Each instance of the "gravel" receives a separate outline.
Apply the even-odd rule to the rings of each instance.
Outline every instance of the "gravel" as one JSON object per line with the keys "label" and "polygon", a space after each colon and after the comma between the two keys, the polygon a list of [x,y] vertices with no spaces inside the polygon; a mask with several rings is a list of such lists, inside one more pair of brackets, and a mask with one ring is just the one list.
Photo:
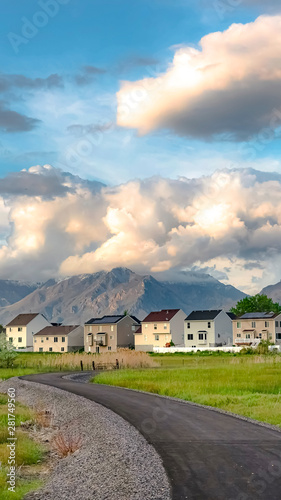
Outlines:
{"label": "gravel", "polygon": [[18,401],[30,406],[42,405],[54,415],[54,426],[58,427],[66,436],[72,435],[81,437],[81,448],[73,454],[57,461],[44,487],[38,491],[27,495],[25,500],[171,500],[171,489],[167,476],[160,458],[155,450],[135,428],[115,413],[98,404],[81,397],[56,388],[32,382],[21,380],[16,377],[0,383],[0,392],[6,392],[9,387],[14,387],[16,391],[16,397]]}

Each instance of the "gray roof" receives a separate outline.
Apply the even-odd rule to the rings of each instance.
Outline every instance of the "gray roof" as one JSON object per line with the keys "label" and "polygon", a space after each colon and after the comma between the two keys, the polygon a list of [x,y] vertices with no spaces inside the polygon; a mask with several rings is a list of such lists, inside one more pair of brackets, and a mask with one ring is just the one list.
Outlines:
{"label": "gray roof", "polygon": [[222,310],[203,310],[199,311],[193,311],[187,316],[186,320],[206,320],[206,321],[215,319]]}
{"label": "gray roof", "polygon": [[273,318],[278,315],[281,313],[279,313],[277,314],[273,312],[253,312],[249,313],[246,313],[238,318],[241,319],[262,319]]}

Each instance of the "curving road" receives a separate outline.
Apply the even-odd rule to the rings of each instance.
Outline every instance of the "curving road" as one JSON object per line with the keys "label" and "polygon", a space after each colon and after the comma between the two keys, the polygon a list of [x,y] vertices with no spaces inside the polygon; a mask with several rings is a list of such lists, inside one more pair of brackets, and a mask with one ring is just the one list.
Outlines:
{"label": "curving road", "polygon": [[80,383],[76,381],[62,378],[64,374],[51,374],[26,375],[23,379],[56,387],[90,399],[112,410],[136,427],[155,448],[161,457],[171,483],[173,500],[193,499],[224,500],[281,500],[281,432],[202,407],[154,395],[111,386]]}

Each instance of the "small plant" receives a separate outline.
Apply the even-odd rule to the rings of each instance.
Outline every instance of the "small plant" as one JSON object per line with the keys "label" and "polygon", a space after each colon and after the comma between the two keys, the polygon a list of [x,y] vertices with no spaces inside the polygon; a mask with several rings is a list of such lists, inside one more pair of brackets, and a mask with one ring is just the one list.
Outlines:
{"label": "small plant", "polygon": [[0,366],[8,368],[12,366],[14,361],[17,356],[16,351],[15,353],[13,344],[8,341],[4,333],[0,333]]}
{"label": "small plant", "polygon": [[66,434],[62,431],[60,431],[54,438],[52,443],[58,454],[60,458],[63,458],[71,454],[80,449],[82,443],[82,439],[81,436],[75,436],[71,434]]}
{"label": "small plant", "polygon": [[49,410],[38,407],[35,411],[35,420],[37,424],[41,427],[46,427],[44,428],[51,427],[53,423],[53,415],[51,411]]}

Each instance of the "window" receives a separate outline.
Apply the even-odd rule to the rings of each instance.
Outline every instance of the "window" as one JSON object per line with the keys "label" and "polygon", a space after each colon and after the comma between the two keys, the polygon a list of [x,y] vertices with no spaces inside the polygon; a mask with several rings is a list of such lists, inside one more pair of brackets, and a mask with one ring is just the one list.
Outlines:
{"label": "window", "polygon": [[64,342],[65,342],[65,337],[62,337],[61,341]]}
{"label": "window", "polygon": [[281,333],[277,333],[276,336],[276,340],[281,340]]}
{"label": "window", "polygon": [[281,326],[281,320],[280,322],[280,328]]}
{"label": "window", "polygon": [[144,341],[147,341],[147,335],[144,335]]}
{"label": "window", "polygon": [[237,322],[237,328],[241,328],[241,322]]}
{"label": "window", "polygon": [[164,324],[164,329],[167,329],[167,324]]}
{"label": "window", "polygon": [[208,322],[208,328],[211,328],[211,322]]}
{"label": "window", "polygon": [[42,339],[41,337],[41,343],[45,342],[44,341],[43,337]]}
{"label": "window", "polygon": [[41,347],[39,347],[39,352],[43,352],[43,348]]}
{"label": "window", "polygon": [[155,340],[158,341],[159,341],[159,335],[155,335]]}
{"label": "window", "polygon": [[237,337],[240,338],[241,337],[241,333],[237,333]]}
{"label": "window", "polygon": [[114,332],[114,326],[112,324],[110,328],[112,332],[113,330]]}
{"label": "window", "polygon": [[49,339],[49,337],[46,337],[47,342]]}
{"label": "window", "polygon": [[204,333],[199,333],[198,336],[199,340],[203,340],[204,339],[203,334]]}
{"label": "window", "polygon": [[53,352],[51,351],[53,350],[51,346],[49,349],[49,352]]}
{"label": "window", "polygon": [[149,325],[145,324],[145,328],[149,327],[147,326]]}
{"label": "window", "polygon": [[11,326],[9,329],[10,333],[12,330]]}
{"label": "window", "polygon": [[64,352],[64,347],[61,347],[61,351]]}
{"label": "window", "polygon": [[9,342],[12,343],[13,343],[13,337],[9,337]]}
{"label": "window", "polygon": [[34,343],[38,342],[36,341],[38,340],[34,339]]}
{"label": "window", "polygon": [[131,329],[133,330],[131,331],[135,331],[135,325],[132,325]]}
{"label": "window", "polygon": [[114,338],[113,334],[111,337],[110,335],[110,340],[113,340]]}
{"label": "window", "polygon": [[18,343],[22,343],[22,337],[18,337]]}
{"label": "window", "polygon": [[188,334],[187,337],[188,340],[193,340],[193,334]]}
{"label": "window", "polygon": [[267,321],[265,321],[265,327],[269,327],[269,322]]}
{"label": "window", "polygon": [[58,337],[54,337],[54,342],[58,342]]}
{"label": "window", "polygon": [[154,324],[154,330],[157,330],[157,324]]}
{"label": "window", "polygon": [[187,323],[187,328],[190,329],[190,322]]}
{"label": "window", "polygon": [[111,346],[108,346],[108,351],[111,351]]}
{"label": "window", "polygon": [[218,334],[218,338],[220,338],[220,334]]}
{"label": "window", "polygon": [[256,328],[256,322],[254,321],[252,321],[252,328]]}
{"label": "window", "polygon": [[251,335],[250,334],[246,334],[246,339],[250,339],[251,337]]}
{"label": "window", "polygon": [[278,321],[275,321],[275,327],[278,327]]}
{"label": "window", "polygon": [[262,333],[259,333],[259,338],[262,338]]}
{"label": "window", "polygon": [[18,327],[18,332],[22,332],[22,327]]}

